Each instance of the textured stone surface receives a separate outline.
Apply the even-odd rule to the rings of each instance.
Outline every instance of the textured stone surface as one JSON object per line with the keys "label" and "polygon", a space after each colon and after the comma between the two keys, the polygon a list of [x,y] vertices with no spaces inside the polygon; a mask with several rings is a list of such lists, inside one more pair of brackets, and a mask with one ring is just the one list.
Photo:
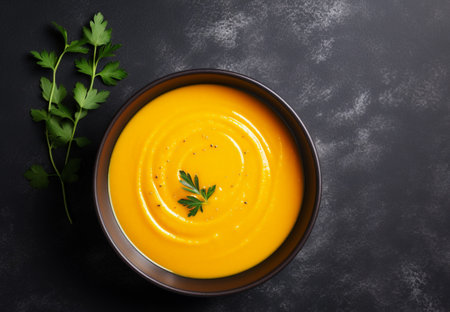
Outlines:
{"label": "textured stone surface", "polygon": [[[450,94],[450,3],[446,1],[351,1],[339,0],[317,1],[125,1],[76,1],[11,1],[0,5],[2,103],[0,153],[2,168],[0,208],[0,311],[145,311],[175,308],[197,311],[450,311]],[[273,279],[254,289],[227,297],[202,299],[179,296],[159,289],[146,282],[119,260],[106,241],[96,221],[91,189],[91,176],[95,153],[103,133],[115,112],[128,97],[153,79],[174,71],[202,67],[223,68],[249,75],[274,89],[295,109],[310,131],[320,155],[324,188],[320,214],[310,239],[294,261]],[[47,191],[36,191],[30,188],[21,173],[33,162],[48,163],[40,129],[28,116],[29,108],[40,106],[38,78],[43,74],[26,54],[30,49],[58,48],[59,38],[50,32],[49,21],[53,20],[67,27],[73,39],[81,27],[98,10],[103,12],[113,28],[113,39],[124,45],[117,55],[130,77],[112,89],[110,101],[83,121],[81,133],[91,138],[93,144],[78,153],[85,159],[81,181],[72,187],[69,194],[75,224],[69,227],[61,205],[59,190],[55,184]],[[66,62],[60,77],[82,79]]]}

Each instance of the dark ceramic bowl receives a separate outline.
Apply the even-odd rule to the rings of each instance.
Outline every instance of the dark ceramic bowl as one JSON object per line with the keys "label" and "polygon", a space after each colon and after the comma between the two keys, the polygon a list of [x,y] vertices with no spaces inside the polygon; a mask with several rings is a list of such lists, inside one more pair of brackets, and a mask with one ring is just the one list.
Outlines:
{"label": "dark ceramic bowl", "polygon": [[[94,178],[94,192],[98,216],[102,227],[110,243],[122,259],[132,268],[146,279],[166,289],[183,294],[202,296],[210,296],[234,293],[253,287],[271,278],[293,259],[305,243],[311,231],[318,213],[321,190],[321,180],[318,157],[312,141],[304,125],[294,111],[274,92],[262,84],[252,79],[237,73],[213,69],[191,70],[175,73],[162,78],[151,83],[127,101],[113,119],[104,136],[100,146],[96,162]],[[146,259],[127,239],[121,230],[114,215],[110,199],[108,185],[108,171],[111,154],[117,139],[123,129],[136,112],[153,99],[166,92],[183,86],[202,83],[226,85],[243,90],[258,98],[267,105],[281,118],[291,131],[297,143],[303,162],[305,181],[304,197],[298,218],[291,232],[282,245],[268,258],[254,267],[238,274],[222,278],[206,279],[186,278],[167,271]]]}

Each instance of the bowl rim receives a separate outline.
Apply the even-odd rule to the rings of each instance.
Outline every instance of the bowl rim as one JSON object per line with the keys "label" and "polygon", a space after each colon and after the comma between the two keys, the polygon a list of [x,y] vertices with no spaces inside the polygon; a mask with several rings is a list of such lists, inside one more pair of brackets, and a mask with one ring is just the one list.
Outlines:
{"label": "bowl rim", "polygon": [[[207,68],[198,68],[179,71],[171,73],[156,79],[147,84],[135,93],[117,110],[104,133],[97,152],[94,169],[93,182],[93,188],[96,214],[99,222],[108,242],[119,257],[130,267],[141,276],[155,285],[178,294],[201,297],[219,296],[231,294],[243,291],[252,288],[265,282],[273,277],[286,267],[296,256],[303,247],[311,233],[318,216],[321,198],[322,188],[322,179],[318,154],[312,139],[306,127],[293,108],[290,107],[285,100],[270,88],[258,81],[246,75],[231,71],[221,69]],[[310,219],[304,233],[299,242],[287,257],[269,273],[252,282],[242,286],[226,290],[211,292],[204,292],[181,289],[165,284],[141,271],[138,267],[128,259],[116,245],[107,229],[105,222],[101,216],[97,185],[97,179],[101,155],[106,141],[113,127],[118,119],[127,108],[130,105],[139,97],[150,89],[166,81],[183,76],[195,75],[196,74],[210,74],[230,76],[247,82],[253,85],[274,97],[288,112],[295,119],[295,123],[299,125],[305,137],[310,150],[314,166],[314,172],[316,176],[316,190],[314,198],[314,203]],[[184,277],[186,278],[195,280],[195,278]]]}

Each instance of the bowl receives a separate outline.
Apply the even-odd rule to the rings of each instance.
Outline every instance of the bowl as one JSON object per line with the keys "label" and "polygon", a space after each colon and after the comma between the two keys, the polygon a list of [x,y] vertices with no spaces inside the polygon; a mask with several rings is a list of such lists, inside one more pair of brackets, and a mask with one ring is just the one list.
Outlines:
{"label": "bowl", "polygon": [[[318,213],[321,191],[321,177],[318,156],[310,136],[302,121],[283,99],[270,89],[259,82],[253,79],[237,73],[215,69],[194,69],[170,74],[149,84],[128,100],[114,117],[107,130],[100,145],[95,166],[94,179],[94,192],[97,214],[102,228],[109,242],[120,257],[136,272],[151,282],[168,290],[183,294],[197,296],[212,296],[230,294],[248,289],[266,281],[285,267],[296,255],[304,245],[312,229]],[[160,95],[171,90],[184,86],[203,83],[224,85],[239,89],[251,94],[259,99],[273,110],[286,125],[293,135],[303,162],[304,178],[304,196],[301,209],[297,219],[290,233],[281,246],[270,256],[257,265],[241,273],[225,277],[209,279],[199,279],[183,277],[170,272],[151,262],[136,249],[123,233],[114,214],[110,199],[108,181],[108,174],[110,159],[114,146],[122,130],[139,109]]]}

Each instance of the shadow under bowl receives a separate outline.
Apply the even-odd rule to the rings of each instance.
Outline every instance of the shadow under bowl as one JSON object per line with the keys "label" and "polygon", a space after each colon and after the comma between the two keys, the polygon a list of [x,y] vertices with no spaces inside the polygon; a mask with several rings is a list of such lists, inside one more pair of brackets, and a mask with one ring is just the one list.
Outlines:
{"label": "shadow under bowl", "polygon": [[[115,116],[108,128],[100,145],[95,166],[94,181],[94,194],[99,221],[107,238],[120,257],[133,269],[142,276],[157,285],[169,290],[188,295],[201,296],[214,296],[235,293],[255,286],[267,280],[276,274],[292,260],[304,245],[311,231],[318,213],[321,191],[321,177],[318,157],[313,143],[308,132],[300,119],[281,97],[264,85],[246,76],[232,72],[214,69],[198,69],[174,73],[152,82],[127,101]],[[174,89],[192,84],[216,84],[228,86],[242,90],[254,96],[270,108],[284,122],[291,132],[295,140],[302,159],[304,174],[304,197],[299,215],[290,233],[281,246],[269,257],[257,265],[241,273],[226,277],[209,279],[199,279],[183,277],[170,272],[151,262],[138,251],[130,242],[123,233],[114,215],[109,193],[108,178],[110,159],[114,146],[123,129],[130,120],[141,108],[160,95]]]}

